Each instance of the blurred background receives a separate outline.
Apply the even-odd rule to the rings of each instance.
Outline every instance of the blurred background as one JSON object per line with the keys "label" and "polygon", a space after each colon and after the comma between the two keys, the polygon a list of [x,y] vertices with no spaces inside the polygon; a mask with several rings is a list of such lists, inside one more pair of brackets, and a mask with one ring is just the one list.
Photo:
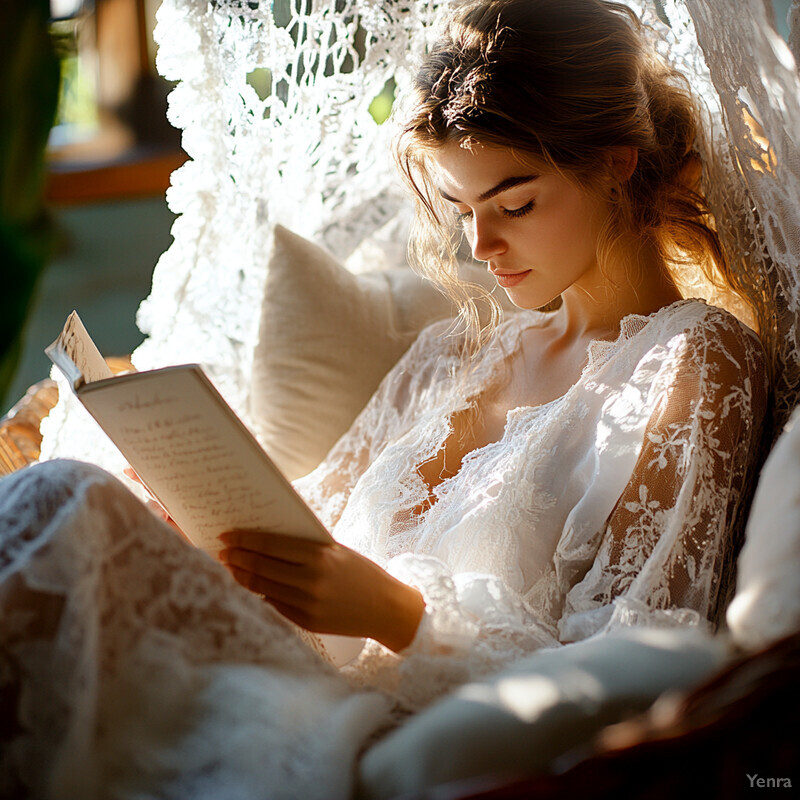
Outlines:
{"label": "blurred background", "polygon": [[0,271],[0,414],[5,412],[31,384],[49,375],[50,363],[41,350],[56,337],[68,313],[76,307],[105,355],[129,354],[142,339],[135,324],[136,308],[149,291],[152,272],[160,254],[169,246],[173,218],[164,201],[170,173],[184,162],[179,133],[166,122],[166,97],[171,87],[156,74],[152,33],[159,0],[0,0]]}
{"label": "blurred background", "polygon": [[[166,121],[166,97],[171,87],[155,72],[155,47],[152,36],[158,0],[0,0],[0,381],[0,416],[32,385],[49,374],[50,364],[42,349],[56,337],[68,313],[76,307],[104,355],[128,355],[142,341],[134,320],[138,304],[149,293],[152,271],[161,253],[169,246],[173,218],[163,198],[172,172],[185,160],[178,133]],[[792,0],[764,0],[773,8],[776,28],[787,37],[786,15]],[[387,86],[386,97],[379,98],[372,113],[383,120],[391,105],[392,87]],[[253,74],[253,82],[270,77]]]}

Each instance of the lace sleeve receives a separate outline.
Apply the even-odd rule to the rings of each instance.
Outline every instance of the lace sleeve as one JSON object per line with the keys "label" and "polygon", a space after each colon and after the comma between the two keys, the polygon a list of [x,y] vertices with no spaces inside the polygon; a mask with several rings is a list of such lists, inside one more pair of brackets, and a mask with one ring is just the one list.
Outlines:
{"label": "lace sleeve", "polygon": [[767,384],[763,352],[755,337],[730,317],[721,317],[690,335],[667,385],[660,391],[649,420],[635,469],[612,513],[595,553],[585,562],[585,572],[568,593],[559,629],[562,642],[582,639],[607,626],[641,624],[702,624],[706,618],[716,621],[725,602],[739,542],[738,534],[760,448],[760,435],[767,402]]}

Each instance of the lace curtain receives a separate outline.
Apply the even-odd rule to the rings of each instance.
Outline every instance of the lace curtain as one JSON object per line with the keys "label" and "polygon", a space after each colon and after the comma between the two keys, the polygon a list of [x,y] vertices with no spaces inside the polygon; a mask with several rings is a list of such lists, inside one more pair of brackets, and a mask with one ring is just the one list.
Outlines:
{"label": "lace curtain", "polygon": [[[455,0],[163,0],[156,29],[159,71],[177,84],[170,97],[169,120],[183,131],[183,146],[191,160],[175,173],[166,199],[178,218],[173,227],[174,242],[156,266],[151,293],[139,309],[138,324],[147,337],[133,357],[139,369],[192,360],[202,362],[235,408],[248,420],[248,395],[259,316],[272,224],[278,222],[325,245],[342,259],[407,208],[388,157],[389,126],[376,124],[369,112],[371,102],[389,85],[402,95],[436,29],[436,21]],[[733,12],[731,0],[629,0],[651,26],[659,45],[689,78],[708,106],[714,130],[704,149],[710,200],[726,243],[743,275],[756,262],[763,304],[761,326],[774,358],[776,426],[780,425],[796,403],[800,382],[798,255],[800,251],[800,163],[797,147],[800,128],[800,82],[790,50],[772,27],[765,0],[743,0]],[[65,394],[44,426],[43,456],[72,455],[114,467],[112,449],[98,453],[95,436],[84,436],[75,402]],[[798,45],[800,14],[795,1],[793,43]]]}
{"label": "lace curtain", "polygon": [[[750,0],[736,14],[725,0],[684,0],[693,26],[684,18],[687,39],[695,39],[703,54],[719,107],[715,111],[717,147],[724,158],[711,175],[716,184],[709,193],[711,205],[732,254],[757,261],[761,268],[766,316],[763,334],[773,357],[774,419],[776,434],[796,404],[800,385],[800,344],[798,326],[800,287],[798,282],[800,259],[800,172],[800,82],[792,53],[770,24],[768,1]],[[800,4],[795,1],[792,16],[795,30],[790,40],[797,45]]]}

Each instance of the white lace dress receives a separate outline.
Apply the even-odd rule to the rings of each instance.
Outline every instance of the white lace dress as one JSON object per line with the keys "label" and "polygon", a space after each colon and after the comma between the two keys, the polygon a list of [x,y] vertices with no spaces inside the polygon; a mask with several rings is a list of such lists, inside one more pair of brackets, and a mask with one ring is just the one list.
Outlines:
{"label": "white lace dress", "polygon": [[369,739],[459,683],[495,669],[519,656],[624,625],[696,625],[715,615],[733,555],[733,536],[755,462],[767,393],[762,351],[756,337],[727,313],[693,300],[676,303],[648,317],[626,317],[617,342],[593,342],[579,382],[553,403],[509,411],[504,438],[466,456],[458,473],[430,492],[416,468],[442,450],[453,416],[497,383],[526,328],[543,323],[544,315],[525,311],[511,316],[471,371],[456,379],[456,344],[441,324],[428,329],[384,381],[374,398],[320,467],[297,485],[340,541],[365,553],[424,594],[427,609],[414,642],[399,656],[369,640],[353,662],[337,672],[269,606],[234,583],[222,567],[188,546],[106,473],[76,462],[49,462],[0,481],[0,742],[0,797],[31,787],[34,797],[331,798],[348,796],[355,757]]}

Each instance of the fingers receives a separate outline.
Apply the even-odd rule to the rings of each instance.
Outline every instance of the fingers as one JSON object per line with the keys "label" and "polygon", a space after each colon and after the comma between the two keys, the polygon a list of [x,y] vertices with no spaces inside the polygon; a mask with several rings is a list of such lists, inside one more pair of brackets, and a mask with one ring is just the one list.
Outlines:
{"label": "fingers", "polygon": [[123,474],[133,481],[143,485],[141,479],[133,468],[129,467],[123,469]]}
{"label": "fingers", "polygon": [[307,564],[317,559],[329,545],[298,537],[263,531],[231,531],[220,535],[219,540],[224,548],[247,550],[286,562],[300,564]]}
{"label": "fingers", "polygon": [[329,609],[332,589],[331,580],[337,556],[334,548],[305,540],[296,548],[287,536],[275,534],[238,532],[220,537],[223,541],[238,542],[258,546],[259,552],[238,547],[226,547],[217,554],[237,582],[247,589],[262,596],[282,614],[303,627],[313,630],[324,624],[324,616]]}
{"label": "fingers", "polygon": [[271,581],[257,574],[230,565],[229,569],[234,579],[245,588],[257,594],[261,595],[272,604],[294,607],[299,613],[300,608],[308,604],[308,598],[305,592],[295,587],[281,583]]}
{"label": "fingers", "polygon": [[161,504],[154,500],[147,500],[146,503],[147,508],[154,514],[161,519],[166,521],[170,521],[170,518],[166,511]]}
{"label": "fingers", "polygon": [[267,581],[289,585],[300,586],[305,586],[311,581],[310,570],[308,566],[285,561],[266,556],[248,550],[228,548],[221,551],[218,556],[221,561],[231,568],[250,573]]}

